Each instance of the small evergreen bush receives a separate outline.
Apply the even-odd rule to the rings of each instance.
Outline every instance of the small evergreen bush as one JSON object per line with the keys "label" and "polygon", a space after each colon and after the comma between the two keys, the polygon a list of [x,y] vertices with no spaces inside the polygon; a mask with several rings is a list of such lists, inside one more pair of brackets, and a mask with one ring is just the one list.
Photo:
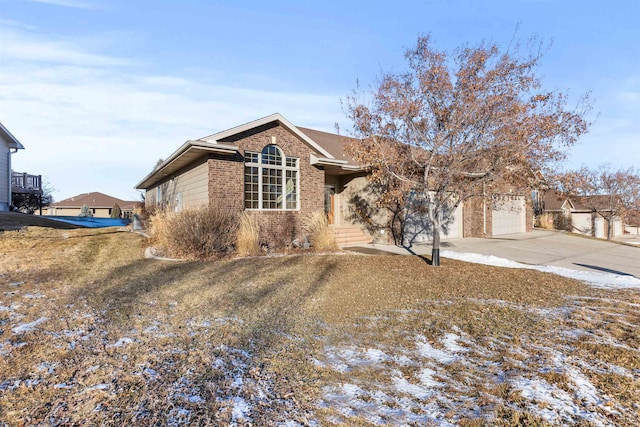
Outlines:
{"label": "small evergreen bush", "polygon": [[91,209],[87,206],[89,205],[84,204],[81,209],[79,216],[80,217],[92,217],[93,215]]}
{"label": "small evergreen bush", "polygon": [[111,210],[111,214],[110,217],[113,218],[121,218],[122,214],[122,212],[120,207],[116,202]]}

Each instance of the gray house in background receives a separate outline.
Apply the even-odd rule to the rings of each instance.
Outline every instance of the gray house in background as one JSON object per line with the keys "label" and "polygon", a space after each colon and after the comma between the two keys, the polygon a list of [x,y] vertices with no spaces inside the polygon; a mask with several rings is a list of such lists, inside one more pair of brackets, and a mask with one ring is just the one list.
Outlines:
{"label": "gray house in background", "polygon": [[11,188],[12,180],[11,155],[19,149],[24,149],[23,145],[0,123],[0,211],[9,211],[11,204]]}

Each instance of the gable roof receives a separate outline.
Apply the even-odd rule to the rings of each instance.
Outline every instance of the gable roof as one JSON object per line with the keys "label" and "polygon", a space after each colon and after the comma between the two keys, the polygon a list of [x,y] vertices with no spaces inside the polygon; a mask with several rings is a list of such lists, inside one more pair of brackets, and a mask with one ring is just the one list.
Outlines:
{"label": "gable roof", "polygon": [[630,210],[625,214],[626,224],[634,226],[640,226],[640,210]]}
{"label": "gable roof", "polygon": [[84,193],[50,204],[49,207],[68,208],[81,208],[84,204],[91,208],[112,208],[117,203],[121,209],[132,209],[140,202],[136,201],[126,201],[98,192],[92,192],[88,193]]}
{"label": "gable roof", "polygon": [[[599,211],[611,211],[610,199],[610,195],[593,195],[591,196],[576,196],[572,197],[576,210],[585,211],[591,211],[595,209]],[[613,199],[616,199],[615,195]]]}
{"label": "gable roof", "polygon": [[317,130],[301,127],[297,128],[330,153],[333,158],[337,160],[342,160],[348,162],[345,164],[352,166],[360,166],[355,160],[354,158],[346,153],[345,148],[346,144],[355,140],[354,138]]}
{"label": "gable roof", "polygon": [[188,140],[134,187],[138,189],[148,189],[164,179],[174,174],[198,158],[206,154],[213,153],[231,155],[239,151],[239,147],[224,141],[226,139],[252,129],[275,122],[283,126],[297,136],[320,156],[311,155],[312,164],[325,165],[352,170],[360,169],[358,165],[343,152],[343,143],[348,139],[342,136],[304,128],[298,128],[279,113],[275,113],[268,116],[195,140]]}
{"label": "gable roof", "polygon": [[8,144],[10,148],[19,149],[24,149],[24,147],[9,131],[5,126],[0,123],[0,137],[5,140]]}
{"label": "gable roof", "polygon": [[546,211],[560,211],[567,202],[570,209],[576,209],[573,203],[568,197],[557,192],[553,191],[551,192],[546,192],[543,197],[544,209]]}

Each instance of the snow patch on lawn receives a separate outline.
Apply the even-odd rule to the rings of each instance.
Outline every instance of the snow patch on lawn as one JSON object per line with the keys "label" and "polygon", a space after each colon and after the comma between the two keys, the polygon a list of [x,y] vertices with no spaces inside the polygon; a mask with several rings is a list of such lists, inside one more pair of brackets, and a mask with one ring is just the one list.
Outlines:
{"label": "snow patch on lawn", "polygon": [[[359,349],[354,346],[343,348],[337,348],[329,346],[324,349],[327,356],[327,364],[337,371],[345,373],[355,368],[374,365],[383,363],[391,358],[382,350],[375,348]],[[324,366],[324,362],[314,361],[317,365]]]}
{"label": "snow patch on lawn", "polygon": [[105,346],[108,348],[118,348],[135,342],[134,338],[124,337],[119,339],[115,343]]}
{"label": "snow patch on lawn", "polygon": [[45,317],[42,317],[32,322],[21,324],[12,328],[12,332],[17,335],[20,334],[33,330],[40,324],[45,322],[49,319]]}
{"label": "snow patch on lawn", "polygon": [[[492,387],[506,384],[522,396],[524,401],[512,409],[525,410],[550,422],[561,425],[587,423],[597,426],[611,426],[609,415],[621,414],[608,398],[593,384],[585,373],[596,369],[592,363],[568,355],[551,347],[543,346],[520,337],[517,345],[512,339],[501,341],[487,337],[484,345],[454,328],[455,332],[446,333],[431,342],[423,335],[408,337],[404,344],[397,344],[390,348],[377,347],[376,352],[385,356],[376,360],[364,357],[371,349],[360,349],[353,345],[345,347],[325,347],[327,366],[345,374],[345,383],[326,387],[317,406],[336,410],[335,423],[348,423],[348,417],[361,417],[373,424],[399,426],[411,424],[446,426],[456,425],[464,418],[476,419],[482,411],[477,400],[464,392],[472,390],[470,384]],[[482,392],[485,405],[513,405],[498,394]],[[564,375],[566,386],[551,385],[544,375],[552,371]],[[493,355],[497,351],[522,355],[525,363],[507,357],[502,361],[496,361]],[[416,361],[413,365],[399,363],[403,358]],[[493,351],[479,351],[486,348],[488,341]]]}

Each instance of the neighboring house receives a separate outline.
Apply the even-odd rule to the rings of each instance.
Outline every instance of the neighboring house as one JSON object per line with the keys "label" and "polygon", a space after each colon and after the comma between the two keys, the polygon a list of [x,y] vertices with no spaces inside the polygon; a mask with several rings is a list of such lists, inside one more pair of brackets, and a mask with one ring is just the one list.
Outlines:
{"label": "neighboring house", "polygon": [[552,191],[544,194],[543,203],[543,211],[549,213],[561,214],[570,219],[572,211],[576,210],[573,203],[568,197],[556,192]]}
{"label": "neighboring house", "polygon": [[540,226],[544,228],[552,228],[569,231],[573,231],[571,227],[572,213],[575,209],[573,202],[566,196],[558,192],[551,190],[547,190],[541,198],[538,218],[540,223]]}
{"label": "neighboring house", "polygon": [[594,195],[594,196],[572,197],[575,207],[571,214],[574,231],[583,234],[605,239],[607,238],[609,227],[613,228],[612,229],[611,237],[616,237],[622,235],[624,231],[622,219],[611,215],[610,199],[608,195]]}
{"label": "neighboring house", "polygon": [[24,147],[0,122],[0,211],[9,211],[11,204],[11,181],[11,156],[19,149],[24,149]]}
{"label": "neighboring house", "polygon": [[[317,212],[324,212],[336,234],[349,233],[355,228],[362,236],[360,215],[355,200],[369,197],[364,189],[367,184],[366,173],[344,150],[348,137],[296,126],[277,113],[197,140],[188,140],[135,186],[146,191],[146,205],[179,211],[189,207],[212,205],[237,211],[244,210],[259,216],[263,225],[273,231],[284,230],[291,231],[292,224],[300,224],[305,217]],[[531,208],[522,195],[509,194],[473,200],[459,207],[447,237],[477,237],[528,231],[531,227]],[[371,241],[374,236],[366,235],[362,241]]]}
{"label": "neighboring house", "polygon": [[624,233],[624,229],[622,219],[614,216],[610,222],[607,218],[611,218],[611,212],[609,196],[603,195],[585,196],[579,197],[575,196],[571,198],[565,195],[553,191],[549,191],[544,195],[543,202],[543,214],[540,221],[558,221],[558,214],[570,221],[570,231],[581,234],[606,239],[609,226],[613,227],[611,237],[617,237]]}
{"label": "neighboring house", "polygon": [[632,210],[627,212],[624,223],[624,232],[634,235],[640,235],[640,210]]}
{"label": "neighboring house", "polygon": [[139,202],[135,201],[126,201],[98,192],[93,192],[82,194],[59,201],[48,206],[46,215],[59,216],[79,216],[84,205],[87,205],[91,211],[93,217],[102,218],[110,218],[113,206],[117,203],[121,210],[123,218],[131,218],[135,208],[138,206]]}

